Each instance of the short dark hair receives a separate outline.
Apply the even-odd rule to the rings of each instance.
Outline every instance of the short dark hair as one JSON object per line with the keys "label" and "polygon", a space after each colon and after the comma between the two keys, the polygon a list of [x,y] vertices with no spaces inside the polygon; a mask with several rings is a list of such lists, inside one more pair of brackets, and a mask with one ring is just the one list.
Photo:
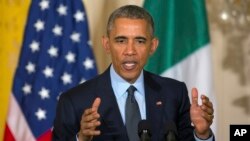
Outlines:
{"label": "short dark hair", "polygon": [[134,5],[125,5],[115,10],[110,16],[108,20],[107,27],[107,35],[109,36],[111,29],[112,31],[113,25],[114,23],[117,18],[121,18],[138,19],[142,19],[146,21],[150,25],[151,29],[151,34],[153,38],[154,30],[154,22],[152,17],[144,8]]}

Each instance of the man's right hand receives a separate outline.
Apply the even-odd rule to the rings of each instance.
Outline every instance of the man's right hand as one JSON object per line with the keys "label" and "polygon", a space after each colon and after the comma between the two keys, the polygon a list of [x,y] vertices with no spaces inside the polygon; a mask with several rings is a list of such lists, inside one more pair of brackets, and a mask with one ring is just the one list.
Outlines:
{"label": "man's right hand", "polygon": [[98,109],[100,105],[101,101],[101,100],[99,97],[95,99],[92,105],[92,107],[85,110],[82,116],[80,126],[80,131],[78,133],[78,140],[81,141],[91,141],[93,137],[101,134],[100,130],[96,130],[96,127],[100,126],[101,124],[100,120],[99,122],[100,114],[98,113]]}

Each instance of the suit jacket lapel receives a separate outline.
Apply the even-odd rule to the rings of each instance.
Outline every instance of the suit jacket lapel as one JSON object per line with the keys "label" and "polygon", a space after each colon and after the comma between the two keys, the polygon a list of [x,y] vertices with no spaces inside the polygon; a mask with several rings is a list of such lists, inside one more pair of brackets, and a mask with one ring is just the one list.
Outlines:
{"label": "suit jacket lapel", "polygon": [[118,106],[113,90],[111,85],[110,74],[110,66],[101,76],[97,83],[98,83],[97,86],[100,87],[98,94],[102,101],[100,106],[99,111],[101,115],[101,128],[105,128],[100,130],[104,131],[104,134],[102,131],[102,135],[107,136],[107,138],[113,137],[112,138],[112,140],[116,140],[127,139],[126,129],[123,122]]}
{"label": "suit jacket lapel", "polygon": [[164,100],[163,102],[161,96],[161,85],[152,78],[152,74],[146,71],[144,71],[144,81],[146,106],[147,112],[146,110],[147,120],[149,120],[151,124],[152,133],[153,135],[152,140],[162,140],[159,138],[163,138],[161,136],[163,133],[162,127],[164,114],[163,109]]}

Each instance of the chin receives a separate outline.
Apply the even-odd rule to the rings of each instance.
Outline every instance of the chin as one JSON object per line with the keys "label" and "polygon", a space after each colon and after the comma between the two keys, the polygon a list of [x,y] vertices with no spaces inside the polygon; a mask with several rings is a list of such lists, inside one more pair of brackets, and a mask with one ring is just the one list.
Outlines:
{"label": "chin", "polygon": [[125,74],[124,73],[123,78],[130,83],[134,83],[137,78],[139,75],[138,76],[134,74],[128,73],[130,74]]}

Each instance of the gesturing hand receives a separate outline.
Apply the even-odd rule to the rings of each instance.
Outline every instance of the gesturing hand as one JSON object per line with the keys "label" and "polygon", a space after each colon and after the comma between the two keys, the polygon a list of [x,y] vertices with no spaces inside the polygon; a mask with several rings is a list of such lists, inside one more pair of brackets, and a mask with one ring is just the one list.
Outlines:
{"label": "gesturing hand", "polygon": [[80,131],[78,133],[78,137],[79,141],[88,141],[92,140],[93,136],[99,135],[102,133],[98,130],[96,130],[96,127],[100,126],[101,122],[98,119],[100,118],[100,114],[98,113],[98,109],[100,105],[101,101],[101,99],[100,98],[96,98],[93,103],[91,108],[85,110],[82,116],[80,126]]}
{"label": "gesturing hand", "polygon": [[200,106],[198,103],[198,92],[196,88],[193,88],[192,91],[192,102],[191,106],[190,111],[191,120],[194,125],[195,129],[195,132],[198,137],[202,139],[206,139],[208,138],[211,131],[210,129],[210,125],[212,124],[214,116],[213,115],[214,110],[213,109],[213,104],[210,102],[208,97],[204,95],[201,95],[202,104]]}

